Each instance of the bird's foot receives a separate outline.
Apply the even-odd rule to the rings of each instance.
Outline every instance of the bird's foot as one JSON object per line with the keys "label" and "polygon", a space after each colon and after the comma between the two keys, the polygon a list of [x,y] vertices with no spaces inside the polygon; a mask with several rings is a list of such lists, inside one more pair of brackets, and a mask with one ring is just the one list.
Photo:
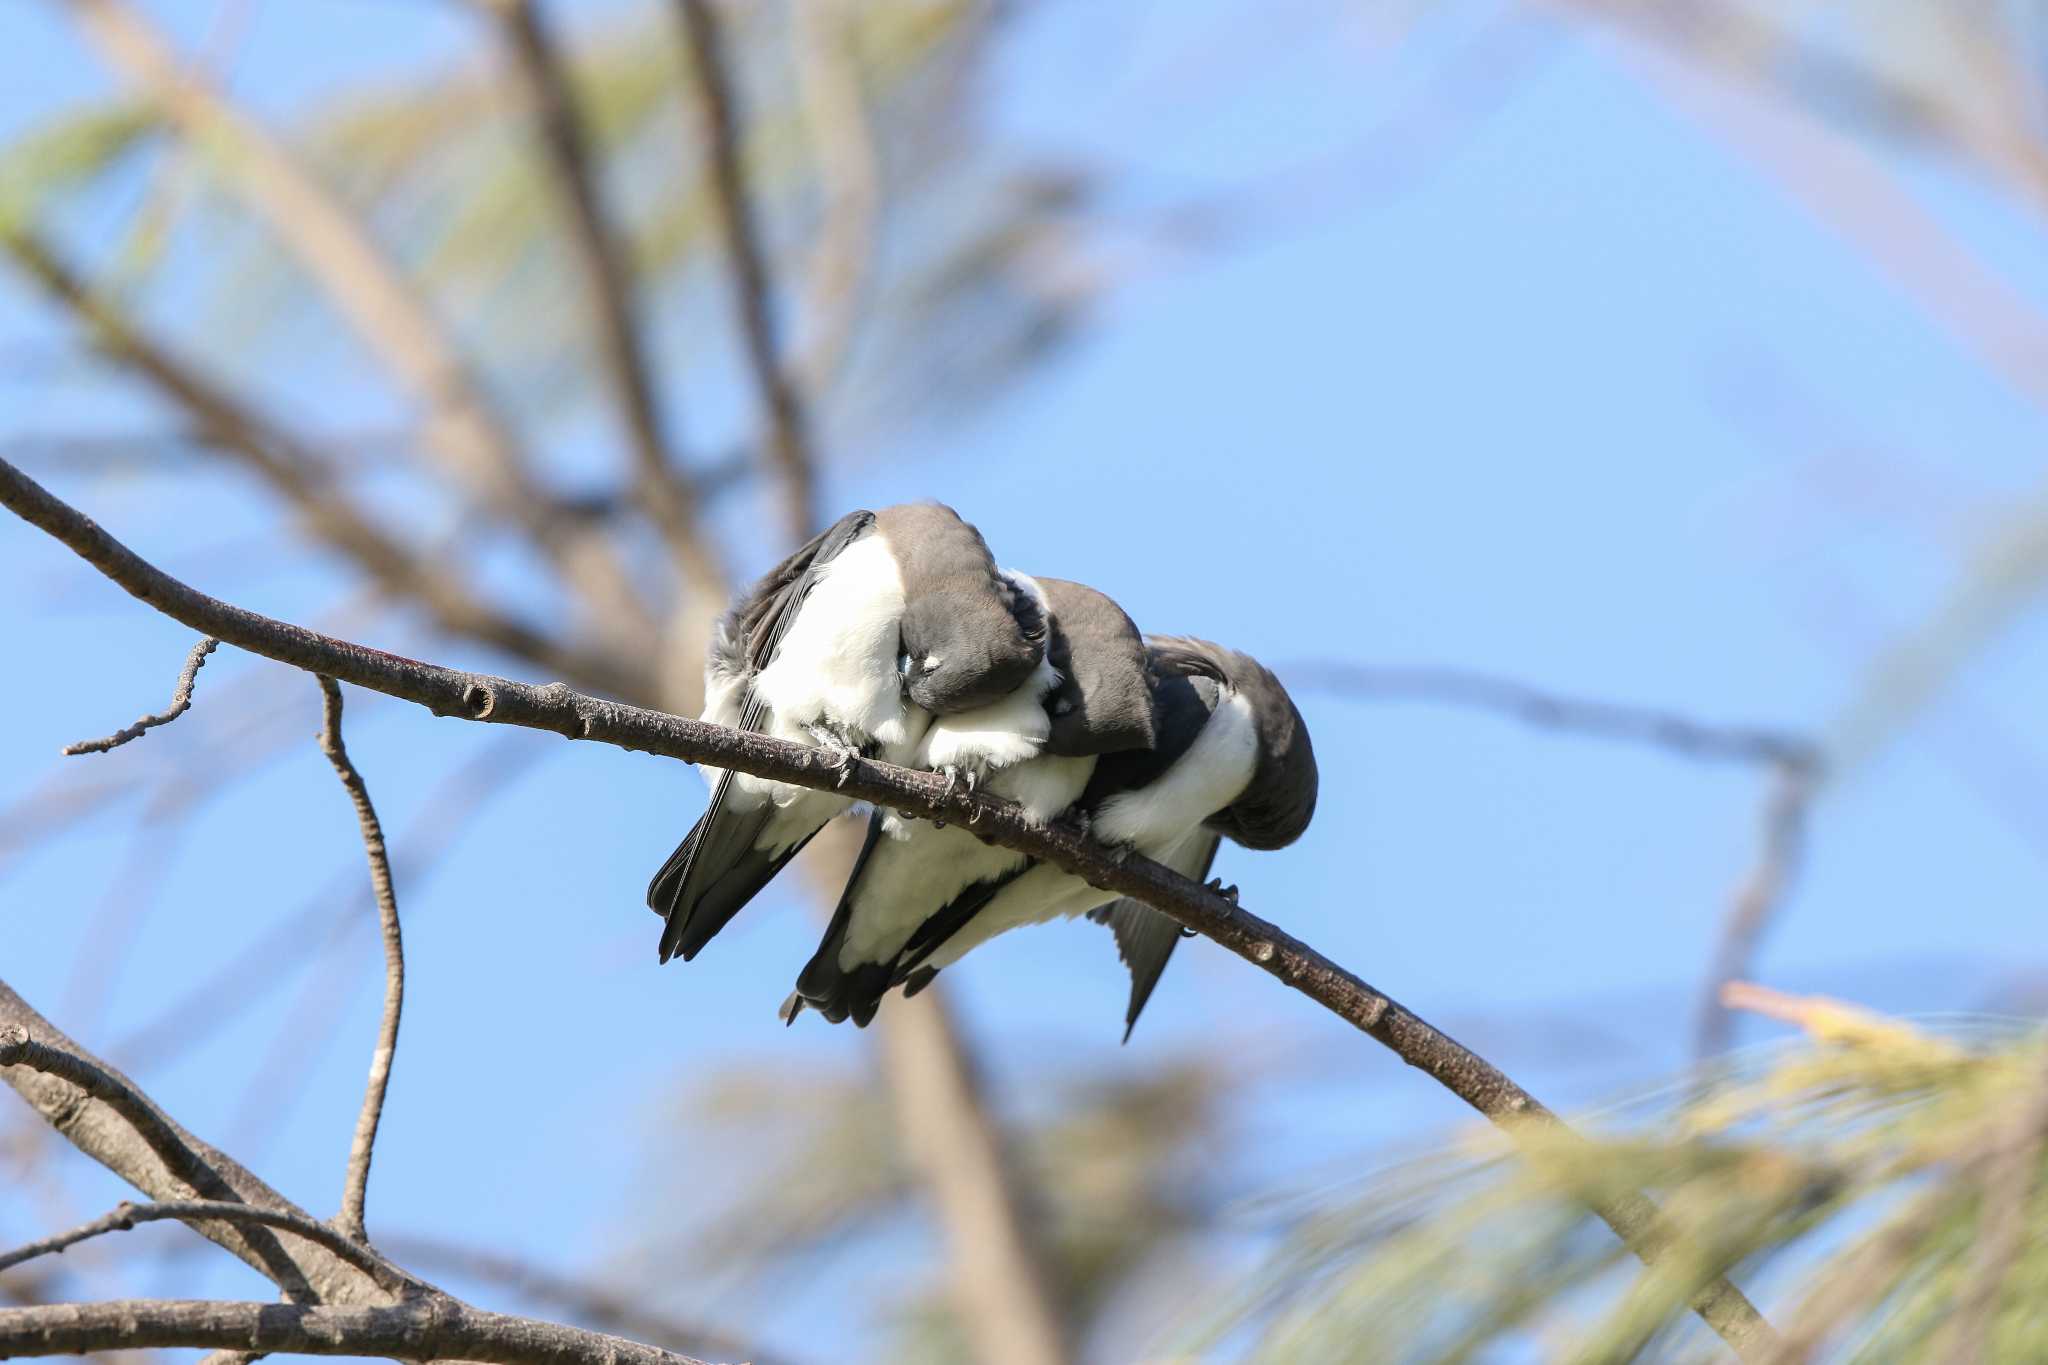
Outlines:
{"label": "bird's foot", "polygon": [[828,766],[835,774],[835,787],[843,787],[851,777],[855,761],[862,757],[861,749],[848,743],[838,735],[818,727],[811,727],[810,732],[817,746],[829,755]]}
{"label": "bird's foot", "polygon": [[1226,885],[1219,876],[1205,883],[1206,889],[1214,892],[1233,905],[1238,904],[1239,890],[1236,885]]}

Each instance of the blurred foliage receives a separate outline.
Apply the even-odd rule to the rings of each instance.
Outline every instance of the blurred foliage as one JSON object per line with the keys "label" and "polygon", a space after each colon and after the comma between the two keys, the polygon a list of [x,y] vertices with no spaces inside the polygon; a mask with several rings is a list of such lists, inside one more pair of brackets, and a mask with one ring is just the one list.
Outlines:
{"label": "blurred foliage", "polygon": [[[738,1173],[726,1205],[705,1227],[650,1226],[646,1241],[618,1260],[620,1275],[633,1275],[637,1267],[687,1265],[693,1273],[642,1287],[657,1299],[677,1285],[718,1279],[767,1296],[822,1275],[834,1260],[881,1247],[915,1225],[925,1192],[901,1151],[886,1089],[867,1073],[797,1070],[780,1065],[740,1068],[683,1094],[674,1110],[695,1144],[684,1170]],[[1190,1056],[1135,1075],[1110,1071],[1048,1083],[1043,1113],[1014,1116],[1009,1128],[1014,1153],[1048,1203],[1044,1211],[1063,1303],[1085,1339],[1162,1265],[1186,1276],[1182,1254],[1214,1230],[1221,1182],[1215,1178],[1230,1150],[1227,1081],[1216,1065]],[[971,1357],[954,1319],[941,1259],[931,1278],[907,1277],[900,1295],[878,1306],[896,1335],[889,1359],[957,1362]],[[699,1206],[710,1191],[659,1153],[652,1167],[687,1187],[647,1200],[650,1211]],[[675,1125],[663,1124],[663,1151],[670,1149]]]}
{"label": "blurred foliage", "polygon": [[[999,6],[974,0],[890,0],[842,6],[834,59],[852,63],[880,167],[885,221],[860,299],[849,383],[823,386],[821,428],[854,445],[889,423],[959,412],[1019,373],[1070,332],[1100,280],[1081,231],[1092,180],[1080,167],[1035,161],[988,139],[976,115]],[[436,302],[516,414],[532,420],[576,413],[606,395],[585,359],[593,353],[560,215],[493,34],[480,22],[476,57],[449,69],[399,70],[383,84],[312,112],[292,138]],[[722,253],[715,233],[696,107],[672,16],[657,4],[562,33],[572,87],[616,231],[630,244],[660,370],[688,403],[692,377],[729,388],[729,373],[703,376],[703,365],[731,365]],[[163,160],[143,168],[157,183],[137,188],[130,152],[152,126],[145,113],[123,106],[66,111],[0,156],[0,221],[56,221],[82,201],[131,222],[123,275],[199,301],[193,330],[224,365],[291,341],[325,340],[302,329],[326,314],[290,259],[205,173],[205,157],[232,151],[156,146],[155,158],[192,157],[201,176],[195,193],[167,195]],[[797,31],[782,5],[728,6],[728,44],[744,117],[741,150],[782,288],[777,310],[793,318],[855,301],[794,298],[806,255],[826,228],[819,151],[805,114]]]}
{"label": "blurred foliage", "polygon": [[[1826,1002],[1806,1002],[1807,1040],[1732,1065],[1705,1094],[1683,1087],[1580,1126],[1593,1143],[1509,1142],[1494,1130],[1366,1178],[1340,1200],[1319,1192],[1297,1216],[1288,1244],[1241,1300],[1206,1324],[1207,1345],[1245,1337],[1253,1358],[1276,1361],[1447,1362],[1531,1354],[1553,1360],[1721,1359],[1723,1351],[1685,1308],[1690,1293],[1710,1274],[1730,1271],[1783,1333],[1825,1359],[1946,1362],[1974,1358],[1965,1338],[1985,1343],[1984,1360],[2048,1359],[2048,1316],[2039,1309],[2048,1267],[2048,1043],[2039,1035],[1953,1041]],[[1584,1209],[1582,1198],[1634,1188],[1651,1193],[1664,1208],[1681,1251],[1647,1272]]]}

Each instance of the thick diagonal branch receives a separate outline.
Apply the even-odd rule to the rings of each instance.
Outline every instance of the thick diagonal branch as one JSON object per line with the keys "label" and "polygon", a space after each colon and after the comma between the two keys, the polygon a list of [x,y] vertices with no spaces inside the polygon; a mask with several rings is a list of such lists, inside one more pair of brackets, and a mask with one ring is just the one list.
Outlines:
{"label": "thick diagonal branch", "polygon": [[[561,683],[541,687],[439,667],[345,642],[218,601],[164,574],[9,464],[0,460],[0,503],[55,536],[129,592],[176,620],[259,654],[420,704],[436,714],[525,727],[742,771],[969,827],[984,841],[1055,864],[1104,889],[1137,898],[1253,963],[1367,1033],[1511,1133],[1528,1124],[1562,1127],[1561,1120],[1497,1068],[1340,965],[1221,895],[1151,860],[1106,849],[1069,826],[1041,824],[1009,800],[963,790],[939,777],[581,695]],[[1775,1339],[1770,1328],[1736,1287],[1717,1276],[1693,1299],[1696,1312],[1741,1354],[1756,1354]],[[1662,1255],[1672,1236],[1648,1199],[1635,1195],[1599,1203],[1595,1210],[1647,1263]]]}
{"label": "thick diagonal branch", "polygon": [[365,1092],[350,1146],[338,1221],[343,1231],[358,1241],[366,1240],[364,1213],[368,1179],[397,1043],[405,992],[405,967],[401,927],[385,839],[364,780],[347,753],[342,733],[343,700],[340,687],[332,678],[322,675],[323,715],[320,745],[348,793],[357,816],[377,909],[386,968],[386,990]]}
{"label": "thick diagonal branch", "polygon": [[[201,1198],[233,1201],[311,1218],[238,1163],[183,1130],[123,1076],[65,1035],[0,981],[0,1031],[15,1040],[0,1056],[0,1077],[75,1147],[154,1200],[169,1202]],[[360,1268],[323,1247],[291,1235],[206,1220],[194,1228],[299,1298],[309,1294],[326,1303],[389,1302],[391,1295]]]}
{"label": "thick diagonal branch", "polygon": [[731,291],[749,366],[768,422],[770,451],[784,481],[786,514],[792,542],[805,540],[815,531],[815,473],[802,403],[779,350],[774,315],[774,298],[761,236],[747,188],[739,143],[739,114],[724,48],[721,22],[708,0],[674,0],[689,60],[721,235],[730,261]]}

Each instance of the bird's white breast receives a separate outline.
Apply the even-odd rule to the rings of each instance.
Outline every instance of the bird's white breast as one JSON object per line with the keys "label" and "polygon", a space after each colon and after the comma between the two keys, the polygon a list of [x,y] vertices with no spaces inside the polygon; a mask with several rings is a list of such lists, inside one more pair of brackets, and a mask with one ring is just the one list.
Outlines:
{"label": "bird's white breast", "polygon": [[[1234,691],[1222,699],[1189,750],[1150,786],[1106,799],[1096,813],[1092,833],[1103,842],[1132,844],[1143,856],[1164,860],[1209,817],[1235,800],[1249,783],[1257,762],[1258,739],[1250,703]],[[1117,899],[1117,893],[1093,887],[1082,878],[1043,863],[1009,884],[977,915],[933,954],[928,965],[942,969],[984,942],[1012,928],[1081,914]]]}
{"label": "bird's white breast", "polygon": [[1221,700],[1191,746],[1160,778],[1143,788],[1107,798],[1095,815],[1094,834],[1102,842],[1131,844],[1153,858],[1197,824],[1235,801],[1249,784],[1257,763],[1259,741],[1251,705],[1240,693],[1229,692]]}
{"label": "bird's white breast", "polygon": [[816,581],[781,641],[774,659],[754,678],[754,692],[772,709],[771,733],[808,743],[805,725],[827,725],[857,745],[870,739],[890,747],[908,739],[910,705],[903,699],[897,664],[905,596],[900,570],[883,534],[871,531],[819,568]]}
{"label": "bird's white breast", "polygon": [[[871,853],[855,892],[840,956],[841,969],[849,970],[862,963],[892,960],[922,923],[972,885],[1001,876],[1025,862],[1025,855],[983,843],[967,829],[906,820],[891,813],[884,815],[885,838]],[[1040,821],[1050,820],[1074,802],[1085,788],[1097,761],[1092,757],[1045,757],[998,772],[989,780],[989,791],[1015,800]]]}

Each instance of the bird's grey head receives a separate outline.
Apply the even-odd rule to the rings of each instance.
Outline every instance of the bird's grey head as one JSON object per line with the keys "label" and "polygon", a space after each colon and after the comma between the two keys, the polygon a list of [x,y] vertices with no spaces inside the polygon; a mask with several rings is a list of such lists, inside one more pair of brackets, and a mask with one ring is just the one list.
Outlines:
{"label": "bird's grey head", "polygon": [[901,572],[905,593],[899,664],[908,698],[936,715],[955,714],[997,701],[1023,684],[1045,655],[1047,626],[1036,600],[1001,577],[981,535],[950,508],[932,502],[887,508],[877,514],[876,530],[884,537]]}
{"label": "bird's grey head", "polygon": [[1283,685],[1268,669],[1248,655],[1200,640],[1183,637],[1148,637],[1154,658],[1189,676],[1208,676],[1239,694],[1249,703],[1260,743],[1253,776],[1239,798],[1205,823],[1244,847],[1263,850],[1282,848],[1298,839],[1310,823],[1318,797],[1319,775],[1307,727]]}
{"label": "bird's grey head", "polygon": [[1155,715],[1147,652],[1141,633],[1119,606],[1105,594],[1081,584],[1053,578],[1037,578],[1053,613],[1047,653],[1061,680],[1045,702],[1052,721],[1046,751],[1061,756],[1098,755],[1152,747],[1155,734]]}

